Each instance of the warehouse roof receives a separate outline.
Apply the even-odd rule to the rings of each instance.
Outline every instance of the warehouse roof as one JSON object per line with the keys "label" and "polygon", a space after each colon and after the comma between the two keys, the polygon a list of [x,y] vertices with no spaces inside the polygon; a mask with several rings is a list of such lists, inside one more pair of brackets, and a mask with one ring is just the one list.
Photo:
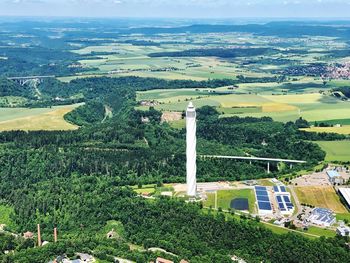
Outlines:
{"label": "warehouse roof", "polygon": [[340,193],[346,201],[349,207],[350,207],[350,188],[339,188],[339,191]]}
{"label": "warehouse roof", "polygon": [[340,177],[339,173],[337,171],[333,170],[329,170],[326,172],[329,177],[331,178],[336,177]]}

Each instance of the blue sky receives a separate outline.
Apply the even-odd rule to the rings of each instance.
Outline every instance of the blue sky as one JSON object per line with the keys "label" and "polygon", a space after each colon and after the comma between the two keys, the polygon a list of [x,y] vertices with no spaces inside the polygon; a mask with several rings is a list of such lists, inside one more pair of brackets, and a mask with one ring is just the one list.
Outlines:
{"label": "blue sky", "polygon": [[0,16],[73,16],[96,17],[180,17],[212,18],[259,17],[314,17],[325,18],[350,17],[350,0],[0,0]]}

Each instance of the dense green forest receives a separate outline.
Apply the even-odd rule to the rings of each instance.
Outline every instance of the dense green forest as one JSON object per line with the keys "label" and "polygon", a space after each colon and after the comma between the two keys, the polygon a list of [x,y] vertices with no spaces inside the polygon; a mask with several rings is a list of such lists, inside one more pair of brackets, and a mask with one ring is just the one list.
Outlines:
{"label": "dense green forest", "polygon": [[32,46],[34,47],[7,47],[2,46],[0,49],[0,54],[8,59],[0,59],[0,76],[15,77],[19,77],[31,75],[53,75],[60,76],[69,74],[73,74],[88,70],[81,67],[70,67],[70,65],[78,63],[80,56],[71,52],[51,48]]}
{"label": "dense green forest", "polygon": [[0,95],[1,97],[8,96],[17,96],[34,99],[34,94],[31,88],[27,86],[22,87],[22,86],[15,82],[7,79],[5,78],[0,78]]}
{"label": "dense green forest", "polygon": [[[36,224],[41,223],[44,240],[52,240],[52,227],[58,227],[60,234],[60,242],[39,248],[30,248],[33,244],[6,235],[0,237],[7,240],[0,250],[0,259],[5,262],[46,262],[54,256],[63,254],[72,255],[77,251],[89,253],[113,263],[113,256],[123,256],[141,263],[157,257],[150,252],[130,251],[127,244],[131,242],[145,247],[158,246],[178,255],[173,258],[177,263],[182,257],[194,262],[230,262],[230,255],[238,255],[250,262],[259,262],[264,259],[270,262],[280,262],[285,258],[289,262],[342,262],[350,256],[343,239],[337,239],[312,241],[293,234],[278,236],[252,220],[225,220],[223,215],[207,215],[196,205],[189,205],[180,201],[164,199],[150,202],[136,196],[129,186],[152,183],[159,185],[168,182],[185,182],[185,131],[173,129],[166,123],[160,123],[161,113],[152,108],[148,111],[134,111],[136,91],[167,87],[197,87],[222,85],[223,81],[196,82],[182,81],[167,81],[145,78],[124,77],[120,78],[96,78],[75,80],[67,84],[53,83],[58,86],[65,85],[68,90],[56,95],[47,88],[42,88],[42,94],[49,96],[70,96],[82,93],[86,103],[66,117],[84,127],[76,131],[34,132],[13,131],[0,133],[0,201],[14,208],[12,232],[36,231]],[[215,108],[205,107],[198,110],[198,154],[248,154],[308,160],[306,166],[294,166],[293,170],[280,171],[275,167],[271,167],[273,175],[309,167],[324,159],[325,154],[317,145],[305,140],[306,135],[298,131],[298,123],[278,123],[269,118],[219,118]],[[237,180],[267,177],[264,164],[199,158],[198,163],[198,181]],[[121,221],[124,227],[123,236],[117,240],[107,240],[104,233],[100,232],[110,220]],[[114,116],[101,122],[104,105],[110,107]],[[4,250],[16,250],[15,254],[4,255]],[[149,117],[149,122],[143,123],[140,117]]]}

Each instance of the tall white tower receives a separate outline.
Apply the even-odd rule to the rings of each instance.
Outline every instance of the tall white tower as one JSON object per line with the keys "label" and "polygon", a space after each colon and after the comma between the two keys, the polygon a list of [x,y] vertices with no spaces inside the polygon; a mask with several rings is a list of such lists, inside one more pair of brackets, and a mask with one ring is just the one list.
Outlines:
{"label": "tall white tower", "polygon": [[190,102],[186,111],[186,155],[187,159],[186,166],[187,175],[186,179],[187,185],[187,196],[196,196],[196,140],[196,111],[194,106],[192,102]]}

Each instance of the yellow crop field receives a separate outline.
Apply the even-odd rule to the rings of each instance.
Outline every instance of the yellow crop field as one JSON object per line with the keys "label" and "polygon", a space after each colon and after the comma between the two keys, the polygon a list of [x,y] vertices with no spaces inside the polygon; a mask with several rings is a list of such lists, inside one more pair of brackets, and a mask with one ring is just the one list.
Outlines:
{"label": "yellow crop field", "polygon": [[[13,114],[14,118],[9,118],[6,120],[0,122],[0,131],[20,130],[24,130],[28,131],[33,130],[73,130],[78,128],[78,126],[69,123],[64,120],[64,115],[71,111],[81,104],[74,104],[76,105],[61,106],[50,108],[44,109],[40,109],[40,111],[31,111],[34,109],[21,109],[21,115]],[[0,115],[3,110],[6,110],[6,114],[11,114],[11,109],[1,109],[0,111]]]}
{"label": "yellow crop field", "polygon": [[305,103],[317,103],[321,100],[324,95],[323,95],[319,93],[312,93],[308,94],[300,94],[276,95],[267,95],[261,96],[269,100],[274,101],[280,103],[296,104]]}
{"label": "yellow crop field", "polygon": [[297,195],[300,203],[309,204],[318,207],[331,209],[333,211],[337,213],[346,213],[347,211],[341,202],[333,187],[329,186],[306,186],[304,187],[296,187],[294,188]]}
{"label": "yellow crop field", "polygon": [[295,110],[294,111],[298,110],[298,108],[294,106],[288,104],[280,103],[266,103],[262,105],[262,111],[265,112],[274,112],[291,111]]}
{"label": "yellow crop field", "polygon": [[329,133],[348,134],[350,134],[350,125],[345,125],[341,127],[310,127],[312,128],[303,129],[303,130],[311,132],[315,132],[322,133],[322,132]]}

